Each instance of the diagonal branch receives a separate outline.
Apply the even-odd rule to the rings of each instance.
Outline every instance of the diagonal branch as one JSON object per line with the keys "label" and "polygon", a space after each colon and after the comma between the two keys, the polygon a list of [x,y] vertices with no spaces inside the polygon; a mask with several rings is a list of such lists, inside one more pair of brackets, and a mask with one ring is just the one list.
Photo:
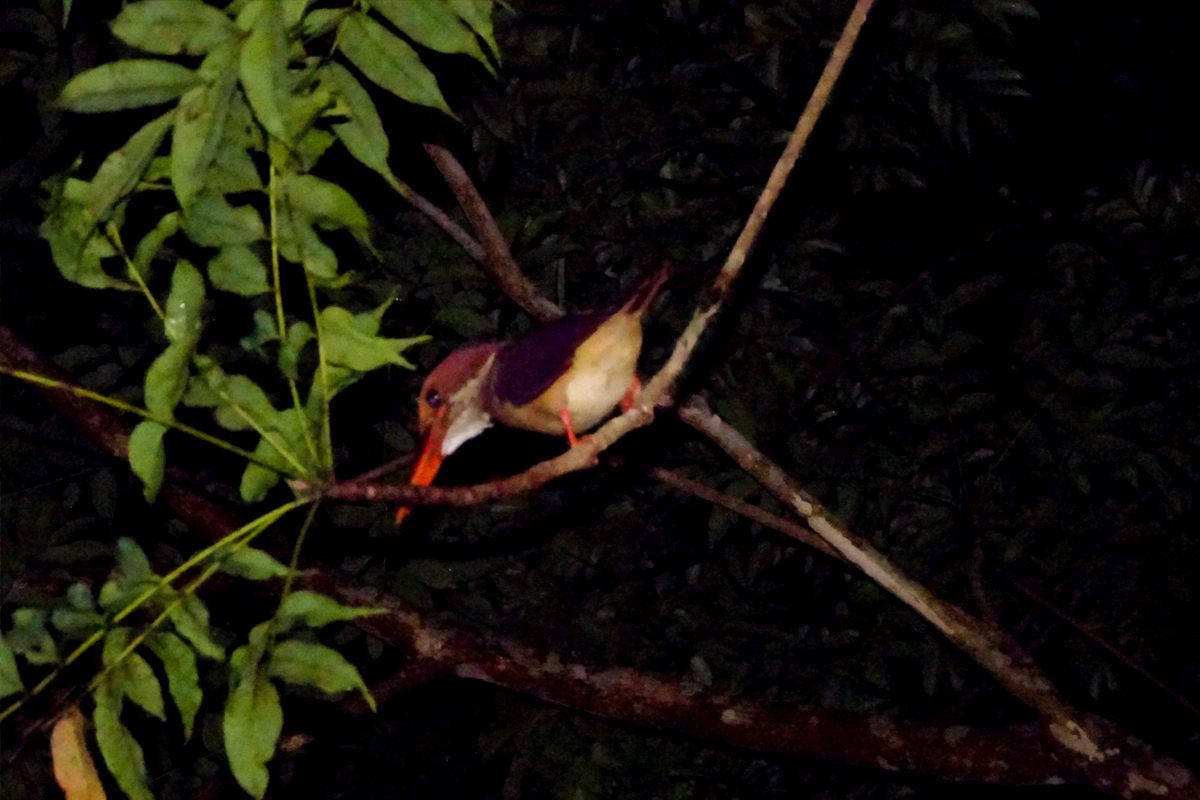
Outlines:
{"label": "diagonal branch", "polygon": [[562,316],[562,310],[542,295],[521,271],[512,256],[504,236],[481,196],[463,167],[448,149],[441,145],[428,143],[423,146],[448,184],[471,223],[485,252],[485,258],[476,258],[503,291],[536,319],[545,322]]}

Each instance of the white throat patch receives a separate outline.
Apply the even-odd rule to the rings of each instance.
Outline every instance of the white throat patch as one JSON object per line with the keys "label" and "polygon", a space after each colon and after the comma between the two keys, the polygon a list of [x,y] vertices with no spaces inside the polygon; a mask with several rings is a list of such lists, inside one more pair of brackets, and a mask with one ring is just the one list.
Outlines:
{"label": "white throat patch", "polygon": [[484,410],[480,401],[480,393],[485,380],[490,374],[495,358],[494,352],[479,370],[449,399],[446,413],[452,414],[452,420],[446,431],[441,448],[442,456],[449,456],[463,444],[493,425],[492,417]]}

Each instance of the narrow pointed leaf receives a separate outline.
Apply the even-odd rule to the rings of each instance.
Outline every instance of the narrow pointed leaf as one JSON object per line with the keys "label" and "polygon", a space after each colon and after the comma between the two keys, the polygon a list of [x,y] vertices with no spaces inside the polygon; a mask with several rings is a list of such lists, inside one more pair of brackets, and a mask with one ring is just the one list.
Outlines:
{"label": "narrow pointed leaf", "polygon": [[164,307],[165,318],[164,325],[166,334],[170,342],[193,347],[199,338],[203,324],[202,310],[205,298],[204,281],[198,270],[187,261],[181,260],[177,264],[172,276],[171,290]]}
{"label": "narrow pointed leaf", "polygon": [[491,66],[480,48],[474,33],[447,4],[439,0],[373,0],[372,7],[386,18],[406,35],[428,48],[446,53],[463,53],[476,58],[490,70]]}
{"label": "narrow pointed leaf", "polygon": [[202,55],[235,38],[237,31],[231,20],[217,8],[199,0],[144,0],[126,5],[111,25],[113,33],[128,44],[145,51],[165,55]]}
{"label": "narrow pointed leaf", "polygon": [[278,643],[271,652],[268,670],[269,674],[293,684],[311,686],[327,694],[339,694],[346,691],[359,690],[373,711],[375,703],[356,667],[335,650],[320,644],[295,640],[285,640]]}
{"label": "narrow pointed leaf", "polygon": [[222,561],[221,571],[246,579],[260,581],[274,578],[285,577],[289,571],[286,566],[264,551],[250,547],[243,547],[235,550]]}
{"label": "narrow pointed leaf", "polygon": [[350,193],[337,184],[306,174],[291,173],[282,180],[292,212],[304,219],[310,220],[325,228],[345,227],[357,233],[364,233],[368,226],[366,213]]}
{"label": "narrow pointed leaf", "polygon": [[321,79],[329,84],[341,101],[347,121],[333,125],[333,129],[352,156],[393,184],[398,183],[388,164],[390,143],[375,105],[368,92],[346,68],[334,61],[321,67]]}
{"label": "narrow pointed leaf", "polygon": [[256,253],[246,245],[232,245],[221,250],[208,264],[208,276],[215,288],[248,297],[256,296],[270,290],[266,267]]}
{"label": "narrow pointed leaf", "polygon": [[180,714],[186,740],[191,738],[196,715],[203,699],[203,695],[198,679],[196,654],[184,641],[174,634],[163,632],[155,632],[145,640],[149,648],[161,662],[168,681],[168,690],[176,707]]}
{"label": "narrow pointed leaf", "polygon": [[387,364],[397,364],[411,369],[415,367],[399,354],[404,350],[429,338],[424,336],[401,339],[380,337],[376,335],[382,314],[388,304],[384,304],[375,311],[355,315],[343,308],[336,306],[329,306],[322,310],[320,330],[327,360],[331,363],[343,365],[359,371],[368,371]]}
{"label": "narrow pointed leaf", "polygon": [[68,110],[83,113],[104,112],[164,103],[178,97],[201,82],[200,76],[192,70],[172,62],[155,59],[128,59],[105,64],[76,76],[64,87],[58,102]]}
{"label": "narrow pointed leaf", "polygon": [[153,503],[161,486],[165,469],[165,453],[161,438],[167,429],[159,423],[148,420],[144,420],[131,431],[128,447],[128,454],[130,466],[135,475],[142,481],[144,495],[147,502]]}
{"label": "narrow pointed leaf", "polygon": [[185,213],[185,232],[197,244],[208,247],[222,247],[253,242],[265,238],[265,229],[260,215],[252,206],[246,205],[234,207],[220,193],[205,191],[199,194]]}
{"label": "narrow pointed leaf", "polygon": [[233,774],[243,789],[255,798],[262,798],[268,785],[269,775],[266,765],[273,755],[282,729],[282,710],[277,691],[268,678],[260,673],[257,659],[249,661],[230,695],[225,708],[223,724],[226,754]]}
{"label": "narrow pointed leaf", "polygon": [[157,677],[147,662],[136,650],[122,655],[134,638],[133,630],[126,627],[117,627],[109,631],[105,638],[103,649],[103,663],[110,670],[106,679],[114,689],[157,718],[164,719],[165,713],[161,689]]}
{"label": "narrow pointed leaf", "polygon": [[0,699],[15,693],[23,691],[25,687],[19,673],[13,649],[6,638],[0,633]]}
{"label": "narrow pointed leaf", "polygon": [[221,147],[232,98],[237,86],[237,71],[232,52],[227,48],[208,58],[213,59],[218,55],[226,55],[224,68],[217,64],[212,68],[219,70],[218,77],[211,83],[191,89],[180,99],[172,141],[171,158],[171,175],[172,185],[181,208],[187,209],[207,182],[209,169]]}
{"label": "narrow pointed leaf", "polygon": [[209,618],[208,611],[201,600],[194,595],[187,595],[181,604],[175,607],[170,613],[170,618],[177,632],[192,645],[200,655],[217,660],[225,659],[224,649],[212,639],[209,628]]}
{"label": "narrow pointed leaf", "polygon": [[91,218],[97,223],[103,222],[111,216],[114,205],[133,191],[152,160],[163,138],[174,122],[176,113],[172,110],[147,123],[129,138],[125,145],[109,154],[101,165],[90,184],[90,196],[86,205]]}
{"label": "narrow pointed leaf", "polygon": [[93,712],[96,740],[107,767],[119,786],[131,800],[153,800],[153,796],[147,787],[144,754],[140,745],[120,720],[123,696],[106,677],[94,693],[95,707]]}
{"label": "narrow pointed leaf", "polygon": [[306,590],[290,593],[282,603],[277,615],[280,629],[284,630],[299,623],[312,628],[319,628],[337,621],[347,621],[361,617],[382,613],[385,609],[351,607],[343,605],[330,597]]}
{"label": "narrow pointed leaf", "polygon": [[249,35],[243,43],[240,54],[240,79],[247,98],[258,120],[269,133],[286,141],[290,139],[285,120],[285,95],[287,91],[287,42],[281,10],[277,0],[258,0],[249,5],[239,18],[239,25],[249,24]]}
{"label": "narrow pointed leaf", "polygon": [[340,25],[338,39],[339,47],[346,57],[373,82],[397,96],[410,102],[439,109],[453,116],[441,93],[434,75],[424,66],[415,50],[401,39],[388,31],[379,23],[360,11],[347,15]]}
{"label": "narrow pointed leaf", "polygon": [[494,36],[494,31],[491,16],[493,5],[492,0],[447,0],[448,4],[489,46],[496,58],[500,59],[500,50]]}
{"label": "narrow pointed leaf", "polygon": [[47,615],[43,609],[18,608],[12,614],[13,627],[7,634],[7,642],[13,652],[23,655],[30,664],[38,665],[55,663],[59,660],[57,648],[53,639],[45,627]]}
{"label": "narrow pointed leaf", "polygon": [[182,343],[172,343],[152,363],[145,376],[144,400],[147,411],[156,416],[168,420],[174,420],[174,409],[182,396],[188,381],[188,366],[192,348]]}

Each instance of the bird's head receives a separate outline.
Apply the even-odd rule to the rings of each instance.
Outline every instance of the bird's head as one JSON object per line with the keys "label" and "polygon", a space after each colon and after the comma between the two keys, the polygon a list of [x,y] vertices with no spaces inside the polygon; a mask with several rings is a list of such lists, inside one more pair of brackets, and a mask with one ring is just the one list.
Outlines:
{"label": "bird's head", "polygon": [[[418,399],[418,415],[421,432],[425,440],[421,453],[409,482],[415,485],[429,485],[439,470],[443,460],[465,442],[490,427],[492,421],[482,394],[498,344],[493,342],[470,346],[451,353],[430,372],[423,384]],[[401,508],[396,515],[398,521],[408,514],[408,508]]]}

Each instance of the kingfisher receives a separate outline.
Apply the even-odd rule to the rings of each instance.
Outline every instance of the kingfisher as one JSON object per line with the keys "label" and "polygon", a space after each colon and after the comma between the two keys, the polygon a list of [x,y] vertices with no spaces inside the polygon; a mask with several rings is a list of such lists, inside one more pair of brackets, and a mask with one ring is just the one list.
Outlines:
{"label": "kingfisher", "polygon": [[[514,428],[565,436],[571,446],[577,445],[580,434],[595,427],[620,405],[623,411],[631,407],[641,385],[635,373],[643,339],[643,317],[670,273],[665,265],[643,277],[621,305],[610,309],[569,314],[508,341],[472,344],[450,354],[432,370],[423,383],[418,400],[419,425],[425,441],[409,482],[414,485],[430,485],[446,456],[497,422]],[[401,507],[395,518],[400,523],[412,509]]]}

